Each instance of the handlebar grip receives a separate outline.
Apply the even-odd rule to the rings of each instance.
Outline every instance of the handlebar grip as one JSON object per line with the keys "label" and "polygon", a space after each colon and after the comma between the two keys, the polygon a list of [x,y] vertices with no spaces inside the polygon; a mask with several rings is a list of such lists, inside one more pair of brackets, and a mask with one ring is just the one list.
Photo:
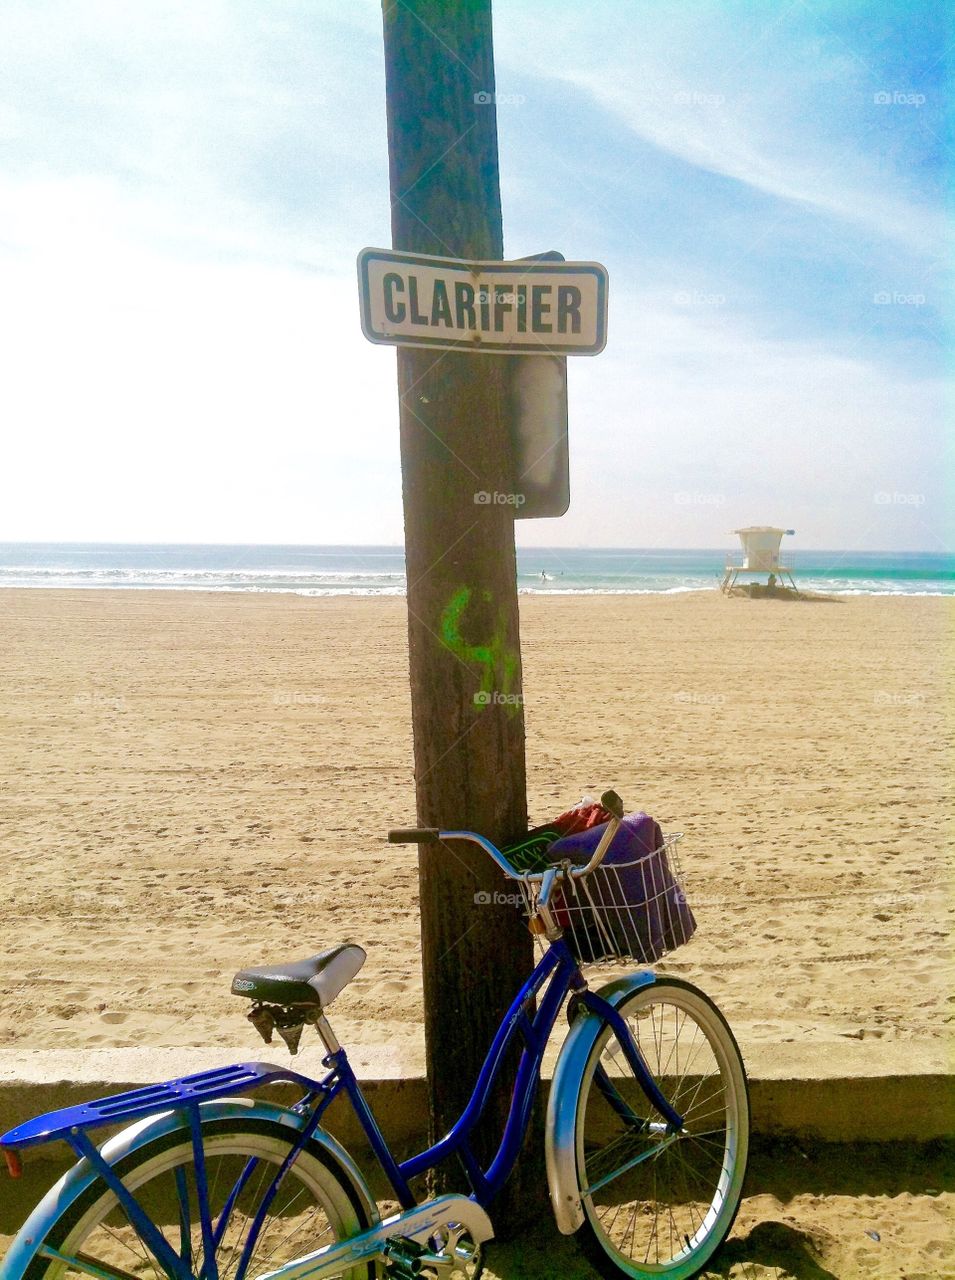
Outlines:
{"label": "handlebar grip", "polygon": [[395,829],[389,830],[387,838],[389,843],[411,843],[422,844],[438,842],[440,833],[438,828],[411,828],[407,829]]}
{"label": "handlebar grip", "polygon": [[622,820],[624,816],[624,807],[623,802],[619,795],[613,790],[608,790],[601,795],[600,800],[601,805],[615,817],[619,820]]}

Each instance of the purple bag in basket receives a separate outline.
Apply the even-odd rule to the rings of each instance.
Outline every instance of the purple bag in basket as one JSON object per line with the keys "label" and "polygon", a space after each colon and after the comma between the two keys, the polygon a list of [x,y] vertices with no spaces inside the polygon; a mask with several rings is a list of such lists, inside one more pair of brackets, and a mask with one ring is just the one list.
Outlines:
{"label": "purple bag in basket", "polygon": [[[554,897],[555,915],[571,948],[583,964],[607,958],[631,956],[638,962],[651,963],[690,939],[696,928],[695,919],[673,874],[659,825],[645,813],[626,815],[600,867],[588,878],[561,885]],[[550,846],[547,855],[552,864],[567,859],[582,866],[591,858],[604,833],[605,824],[560,839]]]}

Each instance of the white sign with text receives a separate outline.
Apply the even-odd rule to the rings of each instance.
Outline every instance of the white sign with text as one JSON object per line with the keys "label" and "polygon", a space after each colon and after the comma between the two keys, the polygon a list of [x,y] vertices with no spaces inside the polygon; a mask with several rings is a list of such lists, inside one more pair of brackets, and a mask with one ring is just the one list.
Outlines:
{"label": "white sign with text", "polygon": [[362,328],[366,338],[375,343],[510,354],[595,355],[606,345],[608,274],[601,264],[582,262],[472,262],[369,248],[362,250],[358,260]]}

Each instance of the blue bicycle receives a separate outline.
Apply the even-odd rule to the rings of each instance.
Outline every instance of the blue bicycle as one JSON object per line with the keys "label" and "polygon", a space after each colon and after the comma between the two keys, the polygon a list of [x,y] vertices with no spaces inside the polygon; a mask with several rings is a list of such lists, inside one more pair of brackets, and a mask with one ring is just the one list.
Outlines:
{"label": "blue bicycle", "polygon": [[[628,973],[595,992],[589,989],[580,963],[612,955],[643,959],[654,929],[653,955],[682,942],[673,836],[640,867],[642,891],[634,892],[634,867],[604,861],[624,814],[619,798],[608,792],[601,800],[614,814],[585,867],[568,860],[523,874],[493,843],[471,832],[416,829],[389,833],[392,842],[474,841],[518,884],[543,955],[503,1018],[466,1108],[450,1132],[432,1147],[400,1163],[393,1157],[325,1012],[366,959],[360,946],[340,945],[304,961],[241,971],[231,989],[254,1001],[250,1015],[267,1041],[277,1029],[294,1053],[303,1026],[313,1025],[327,1049],[322,1080],[258,1061],[210,1071],[44,1115],[0,1138],[11,1174],[19,1172],[19,1150],[63,1138],[80,1159],[35,1208],[0,1266],[0,1280],[309,1280],[429,1277],[433,1280],[475,1280],[482,1268],[482,1248],[494,1235],[488,1207],[514,1167],[530,1118],[546,1042],[566,1003],[570,1027],[557,1063],[547,1106],[545,1167],[558,1230],[575,1236],[596,1268],[607,1277],[694,1277],[726,1237],[738,1209],[747,1159],[750,1111],[744,1067],[732,1032],[711,999],[686,982],[646,970]],[[342,1094],[348,1099],[400,1207],[384,1220],[357,1163],[321,1125],[328,1106]],[[510,1109],[496,1154],[485,1169],[474,1155],[470,1139],[512,1043],[522,1042]],[[418,1203],[409,1183],[453,1155],[460,1160],[471,1190]],[[288,1108],[246,1095],[280,1080],[302,1089],[299,1103]],[[120,1123],[126,1126],[98,1148],[90,1132]]]}

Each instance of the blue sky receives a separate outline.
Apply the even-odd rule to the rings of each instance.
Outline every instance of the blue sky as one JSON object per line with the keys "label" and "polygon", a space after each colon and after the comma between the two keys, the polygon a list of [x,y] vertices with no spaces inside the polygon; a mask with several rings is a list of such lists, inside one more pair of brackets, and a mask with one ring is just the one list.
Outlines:
{"label": "blue sky", "polygon": [[[521,541],[539,545],[724,546],[733,527],[762,522],[794,527],[803,547],[952,549],[953,532],[944,418],[943,300],[950,283],[943,234],[944,51],[953,38],[936,3],[632,3],[627,0],[497,0],[494,11],[506,255],[516,257],[546,249],[607,264],[611,276],[609,345],[601,356],[569,361],[572,507],[563,519],[519,524]],[[390,245],[380,6],[360,0],[136,0],[7,0],[0,10],[0,410],[6,467],[0,539],[399,543],[402,533],[394,353],[365,343],[358,325],[355,256],[363,245]]]}

